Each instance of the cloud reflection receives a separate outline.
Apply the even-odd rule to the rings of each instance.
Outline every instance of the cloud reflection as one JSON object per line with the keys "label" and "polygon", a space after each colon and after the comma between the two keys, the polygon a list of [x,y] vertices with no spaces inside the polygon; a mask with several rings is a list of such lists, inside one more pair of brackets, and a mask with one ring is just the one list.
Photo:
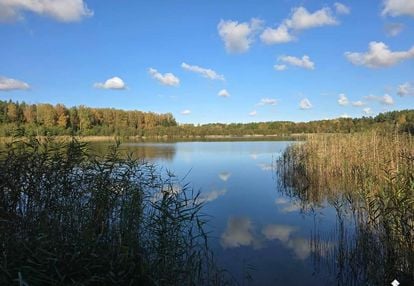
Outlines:
{"label": "cloud reflection", "polygon": [[292,249],[298,259],[304,260],[310,256],[311,250],[310,241],[306,239],[302,238],[292,238],[292,234],[298,230],[298,228],[287,225],[270,224],[263,228],[262,232],[266,239],[271,240],[278,240],[282,242],[285,247]]}
{"label": "cloud reflection", "polygon": [[261,168],[264,171],[272,171],[274,169],[272,164],[260,163],[256,165]]}
{"label": "cloud reflection", "polygon": [[283,213],[287,213],[300,211],[302,207],[299,202],[287,200],[287,199],[280,197],[275,200],[275,204],[277,205],[279,210]]}
{"label": "cloud reflection", "polygon": [[226,172],[222,172],[218,175],[221,180],[225,182],[230,178],[231,174],[232,173]]}
{"label": "cloud reflection", "polygon": [[251,245],[256,248],[259,247],[259,240],[255,237],[254,232],[253,225],[250,218],[242,217],[230,217],[227,223],[227,227],[225,231],[221,236],[220,243],[224,249],[229,248],[234,248],[242,246],[249,246]]}
{"label": "cloud reflection", "polygon": [[206,193],[201,193],[199,197],[197,198],[197,202],[201,203],[214,201],[215,200],[219,197],[223,195],[227,192],[227,189],[224,188],[220,190],[214,190],[210,192]]}

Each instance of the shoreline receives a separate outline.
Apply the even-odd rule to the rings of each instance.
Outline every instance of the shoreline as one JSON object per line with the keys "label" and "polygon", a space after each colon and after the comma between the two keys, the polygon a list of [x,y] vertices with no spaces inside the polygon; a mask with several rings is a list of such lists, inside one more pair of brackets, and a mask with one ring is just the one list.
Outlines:
{"label": "shoreline", "polygon": [[[160,136],[128,136],[124,137],[114,136],[70,136],[66,135],[60,136],[36,136],[34,137],[40,140],[44,140],[50,138],[60,141],[67,141],[73,138],[82,142],[92,143],[95,142],[113,142],[117,140],[121,142],[160,142],[168,141],[172,142],[189,141],[195,141],[199,140],[204,141],[232,141],[243,140],[250,141],[281,140],[297,140],[301,138],[309,136],[311,134],[290,134],[280,135],[274,134],[270,135],[256,134],[251,135],[208,135],[202,136],[198,135],[178,136],[166,136],[168,135]],[[0,137],[0,143],[9,143],[17,139],[26,139],[30,138],[25,136],[21,137],[12,137]]]}

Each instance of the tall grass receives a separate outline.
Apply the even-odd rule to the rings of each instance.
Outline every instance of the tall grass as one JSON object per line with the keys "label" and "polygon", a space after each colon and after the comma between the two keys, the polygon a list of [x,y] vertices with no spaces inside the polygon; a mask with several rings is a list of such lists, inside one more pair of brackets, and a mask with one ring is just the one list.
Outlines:
{"label": "tall grass", "polygon": [[203,227],[205,222],[200,214],[201,205],[195,192],[169,172],[164,173],[155,166],[129,156],[119,156],[117,146],[112,147],[104,157],[92,156],[86,145],[75,140],[65,143],[58,143],[48,139],[42,142],[33,139],[13,142],[0,152],[0,285],[205,285],[216,285],[224,283],[223,278],[212,262]]}
{"label": "tall grass", "polygon": [[[305,142],[290,146],[277,162],[278,170],[282,183],[283,191],[302,200],[305,206],[310,207],[321,204],[327,201],[337,209],[339,223],[336,235],[336,245],[333,249],[333,257],[336,267],[338,278],[345,285],[376,285],[388,283],[398,276],[410,280],[414,279],[414,139],[406,134],[382,134],[375,132],[366,133],[331,135],[311,135]],[[350,230],[346,225],[353,221],[354,229]],[[332,249],[328,244],[325,249]],[[344,217],[348,218],[344,224]]]}

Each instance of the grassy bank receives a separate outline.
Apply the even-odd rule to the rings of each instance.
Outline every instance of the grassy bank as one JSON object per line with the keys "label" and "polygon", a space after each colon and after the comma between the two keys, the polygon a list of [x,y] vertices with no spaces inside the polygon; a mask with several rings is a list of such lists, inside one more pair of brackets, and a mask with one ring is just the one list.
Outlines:
{"label": "grassy bank", "polygon": [[[341,285],[379,285],[393,280],[397,276],[412,281],[414,277],[414,139],[406,134],[381,134],[374,132],[365,133],[334,135],[317,135],[309,137],[307,142],[291,145],[278,160],[277,165],[283,191],[293,197],[300,198],[305,208],[311,208],[327,201],[336,208],[339,220],[338,231],[334,240],[336,247],[325,245],[327,249],[333,249],[334,264],[338,272],[338,279],[343,279]],[[344,217],[352,217],[355,228],[351,231],[344,231]],[[321,245],[315,244],[315,248],[322,249]]]}
{"label": "grassy bank", "polygon": [[201,204],[196,201],[197,195],[171,173],[163,173],[153,165],[127,157],[120,157],[116,148],[112,147],[104,157],[94,157],[86,152],[85,144],[74,141],[59,143],[46,140],[41,142],[33,139],[10,143],[0,154],[0,285],[192,285],[223,285],[221,274],[214,267],[206,242],[206,236],[203,230],[204,221],[200,214]]}

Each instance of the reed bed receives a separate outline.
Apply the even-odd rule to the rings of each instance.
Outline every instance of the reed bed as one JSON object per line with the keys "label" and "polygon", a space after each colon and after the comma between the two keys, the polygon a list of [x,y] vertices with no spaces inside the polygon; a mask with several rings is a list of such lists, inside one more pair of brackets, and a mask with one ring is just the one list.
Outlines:
{"label": "reed bed", "polygon": [[[334,241],[336,247],[332,247],[331,242],[325,245],[325,254],[328,249],[333,251],[332,255],[337,273],[338,285],[373,285],[388,284],[396,277],[410,282],[414,281],[414,139],[408,134],[384,134],[376,132],[334,135],[310,135],[305,142],[291,145],[277,161],[277,167],[283,191],[292,196],[300,198],[304,206],[310,208],[327,202],[336,208],[339,222]],[[324,247],[314,242],[315,247],[319,249]],[[352,221],[353,229],[348,228]]]}
{"label": "reed bed", "polygon": [[197,199],[198,194],[169,172],[163,172],[156,166],[129,156],[120,156],[117,146],[110,147],[106,156],[92,156],[84,143],[74,140],[64,143],[33,139],[11,142],[0,154],[0,285],[222,285],[226,283],[220,271],[215,267],[207,243],[207,237],[203,229],[205,222],[200,212],[202,206]]}

